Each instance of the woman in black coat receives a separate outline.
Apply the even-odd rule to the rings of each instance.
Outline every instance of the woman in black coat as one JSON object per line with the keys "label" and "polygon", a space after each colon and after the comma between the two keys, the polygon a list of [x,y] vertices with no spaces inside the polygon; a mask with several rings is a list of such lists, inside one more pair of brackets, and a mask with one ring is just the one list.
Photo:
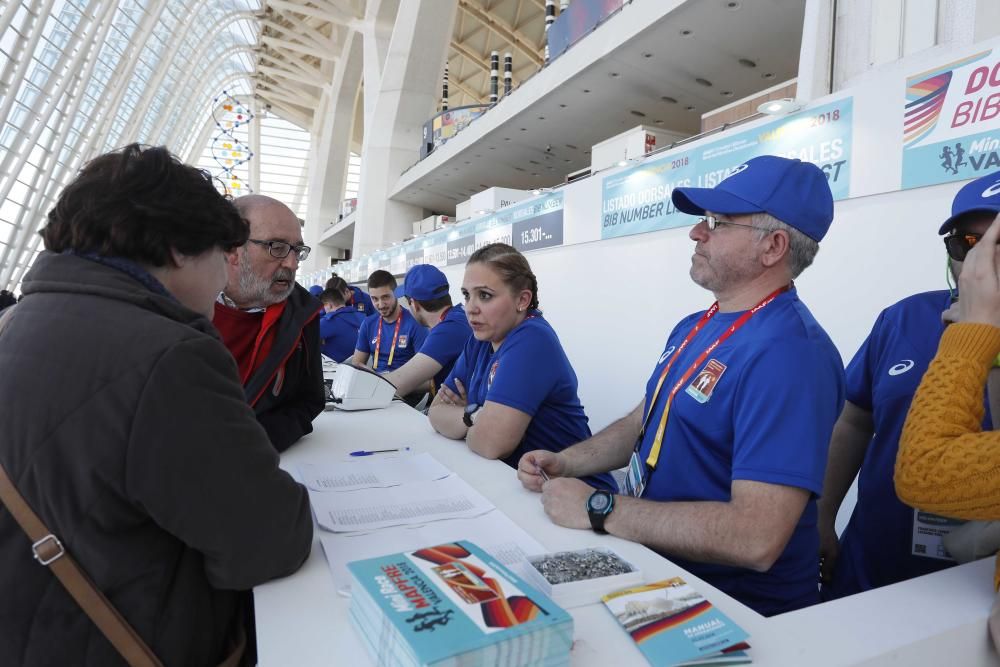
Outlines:
{"label": "woman in black coat", "polygon": [[[294,572],[311,552],[312,526],[306,491],[278,467],[278,456],[245,400],[235,363],[210,322],[214,301],[227,280],[223,253],[246,242],[248,228],[229,201],[218,193],[208,175],[175,159],[166,149],[133,145],[92,160],[60,196],[42,233],[46,248],[22,282],[23,297],[0,333],[0,403],[3,407],[0,463],[29,505],[165,665],[215,665],[225,657],[248,619],[249,590],[259,583]],[[0,510],[0,652],[5,663],[21,665],[114,665],[124,661],[47,568],[34,561],[30,541],[5,508]]]}

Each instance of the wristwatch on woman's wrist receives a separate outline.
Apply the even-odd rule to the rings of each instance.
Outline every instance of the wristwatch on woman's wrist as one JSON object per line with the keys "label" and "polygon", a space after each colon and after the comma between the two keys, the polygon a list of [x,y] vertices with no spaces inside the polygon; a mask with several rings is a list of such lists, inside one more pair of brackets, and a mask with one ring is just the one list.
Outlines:
{"label": "wristwatch on woman's wrist", "polygon": [[479,409],[479,405],[475,403],[466,404],[463,416],[463,423],[470,428],[474,425],[475,419],[475,415]]}

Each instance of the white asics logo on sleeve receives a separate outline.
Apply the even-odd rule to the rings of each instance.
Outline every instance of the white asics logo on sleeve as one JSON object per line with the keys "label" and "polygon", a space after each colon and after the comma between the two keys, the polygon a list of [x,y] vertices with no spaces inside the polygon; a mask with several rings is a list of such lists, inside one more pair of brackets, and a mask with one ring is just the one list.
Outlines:
{"label": "white asics logo on sleeve", "polygon": [[1000,181],[998,181],[992,185],[982,192],[982,198],[988,198],[1000,193]]}
{"label": "white asics logo on sleeve", "polygon": [[889,376],[897,376],[905,373],[912,369],[914,365],[914,360],[904,359],[902,362],[892,366],[888,371]]}
{"label": "white asics logo on sleeve", "polygon": [[669,356],[669,355],[673,353],[675,349],[675,346],[669,346],[664,352],[661,356],[658,361],[658,365],[663,363]]}

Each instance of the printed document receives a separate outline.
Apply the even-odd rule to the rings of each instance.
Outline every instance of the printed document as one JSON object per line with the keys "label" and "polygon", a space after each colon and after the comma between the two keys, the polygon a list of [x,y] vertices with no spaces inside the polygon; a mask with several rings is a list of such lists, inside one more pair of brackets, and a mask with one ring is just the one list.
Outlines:
{"label": "printed document", "polygon": [[329,493],[309,491],[311,504],[320,527],[333,532],[368,531],[392,526],[421,524],[448,519],[477,517],[495,508],[492,504],[457,475],[452,474],[440,480],[411,482],[399,486],[384,488],[369,488],[343,493]]}
{"label": "printed document", "polygon": [[317,465],[311,464],[303,464],[298,466],[302,481],[311,491],[350,491],[367,488],[397,486],[404,483],[442,479],[451,473],[428,452],[414,455],[395,457],[387,457],[376,455],[356,460]]}

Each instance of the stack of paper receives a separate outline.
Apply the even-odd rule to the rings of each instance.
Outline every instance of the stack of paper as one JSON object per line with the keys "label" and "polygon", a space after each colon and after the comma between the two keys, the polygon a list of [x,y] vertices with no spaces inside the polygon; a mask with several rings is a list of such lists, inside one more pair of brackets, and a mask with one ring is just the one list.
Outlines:
{"label": "stack of paper", "polygon": [[408,456],[365,458],[324,465],[304,464],[299,466],[302,482],[312,491],[318,492],[337,491],[348,491],[369,488],[397,486],[406,483],[418,481],[432,481],[446,477],[452,473],[427,452]]}
{"label": "stack of paper", "polygon": [[573,620],[567,613],[473,543],[462,541],[349,563],[352,580],[351,620],[377,665],[423,666],[536,665],[547,667],[568,665],[573,636]]}
{"label": "stack of paper", "polygon": [[322,528],[334,532],[365,531],[401,525],[412,525],[447,519],[476,517],[494,509],[494,505],[456,475],[452,474],[442,479],[429,481],[417,481],[385,488],[366,488],[342,493],[309,491],[311,503],[318,522]]}

